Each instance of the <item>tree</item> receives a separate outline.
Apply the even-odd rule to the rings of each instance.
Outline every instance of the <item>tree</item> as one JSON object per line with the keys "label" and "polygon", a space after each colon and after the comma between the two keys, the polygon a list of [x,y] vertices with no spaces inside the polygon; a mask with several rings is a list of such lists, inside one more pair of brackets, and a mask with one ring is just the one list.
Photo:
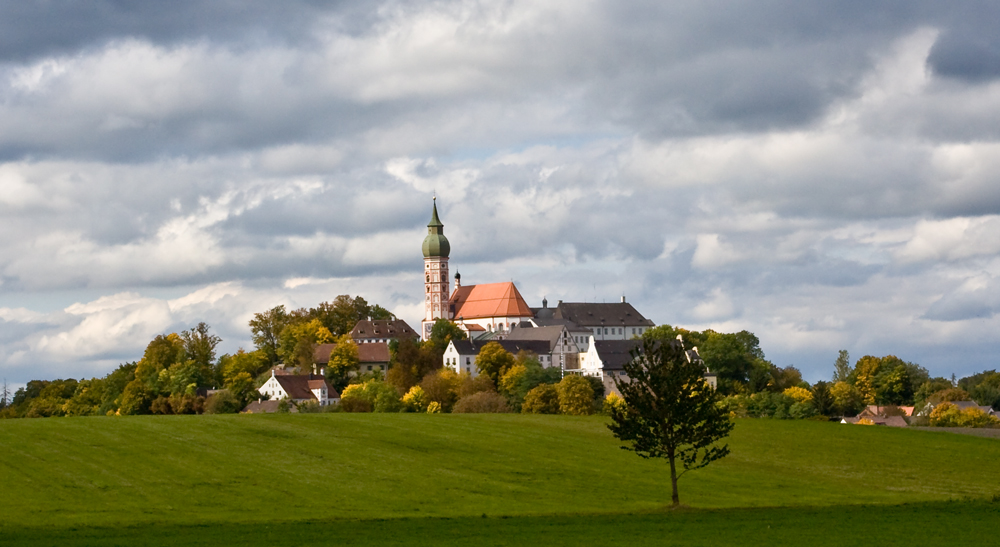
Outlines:
{"label": "tree", "polygon": [[725,334],[712,331],[705,331],[706,335],[705,340],[699,348],[699,352],[709,370],[717,374],[719,383],[719,391],[724,394],[735,393],[738,386],[747,382],[749,373],[755,362],[765,358],[763,351],[759,348],[759,340],[754,334],[745,330],[738,333]]}
{"label": "tree", "polygon": [[833,399],[830,392],[830,388],[828,383],[824,381],[817,381],[812,387],[813,405],[818,413],[829,416],[834,412],[833,403]]}
{"label": "tree", "polygon": [[527,414],[559,414],[559,394],[554,384],[541,384],[528,391],[521,406],[521,412]]}
{"label": "tree", "polygon": [[[622,447],[644,458],[665,458],[669,461],[673,507],[679,506],[678,480],[685,473],[705,466],[729,454],[729,445],[715,445],[732,431],[734,425],[720,404],[720,394],[707,385],[703,378],[704,368],[701,363],[688,361],[682,343],[675,341],[658,343],[645,339],[641,346],[632,351],[632,359],[623,366],[629,380],[621,380],[615,376],[615,383],[626,404],[624,409],[612,407],[609,428],[617,438],[630,444]],[[685,469],[680,473],[676,472],[678,458]]]}
{"label": "tree", "polygon": [[594,408],[594,391],[590,383],[586,378],[576,375],[566,375],[556,386],[559,404],[559,410],[561,414],[572,415],[588,415],[592,413]]}
{"label": "tree", "polygon": [[288,322],[288,316],[284,306],[280,305],[262,313],[256,313],[249,323],[252,339],[257,349],[263,352],[270,366],[277,364],[279,359],[278,352],[281,331]]}
{"label": "tree", "polygon": [[431,334],[428,340],[434,347],[442,353],[446,350],[450,341],[455,340],[463,340],[467,339],[467,334],[455,323],[446,319],[437,319],[432,328]]}
{"label": "tree", "polygon": [[357,345],[351,338],[349,334],[345,334],[338,338],[335,346],[330,355],[327,369],[325,374],[328,381],[330,381],[335,389],[340,389],[347,384],[347,380],[350,372],[358,370],[359,360],[359,350]]}
{"label": "tree", "polygon": [[184,348],[187,358],[193,361],[198,370],[198,376],[194,382],[200,385],[207,385],[215,383],[216,379],[212,367],[215,360],[215,348],[222,341],[220,337],[209,334],[210,327],[204,322],[200,322],[197,326],[182,332],[180,336],[184,343]]}
{"label": "tree", "polygon": [[837,358],[834,364],[833,382],[846,382],[851,372],[850,358],[847,350],[840,350]]}
{"label": "tree", "polygon": [[853,416],[864,407],[862,396],[858,390],[853,386],[846,382],[837,382],[830,388],[830,392],[833,402],[833,406],[841,415],[848,416]]}
{"label": "tree", "polygon": [[278,356],[288,365],[293,365],[304,369],[308,372],[312,368],[315,347],[317,344],[333,342],[333,334],[317,319],[302,320],[288,324],[281,330]]}
{"label": "tree", "polygon": [[493,382],[495,386],[498,382],[500,377],[509,368],[515,364],[514,356],[508,352],[498,342],[489,342],[481,348],[475,362],[479,373],[488,376]]}

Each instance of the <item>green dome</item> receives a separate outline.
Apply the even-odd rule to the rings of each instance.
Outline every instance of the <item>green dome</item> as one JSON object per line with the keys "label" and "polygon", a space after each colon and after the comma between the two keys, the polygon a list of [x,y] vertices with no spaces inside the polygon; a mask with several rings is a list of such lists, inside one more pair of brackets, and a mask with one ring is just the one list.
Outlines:
{"label": "green dome", "polygon": [[439,219],[436,207],[436,197],[435,197],[433,209],[432,218],[428,226],[428,234],[425,238],[422,247],[424,258],[437,257],[448,258],[450,251],[450,244],[443,232],[443,224]]}

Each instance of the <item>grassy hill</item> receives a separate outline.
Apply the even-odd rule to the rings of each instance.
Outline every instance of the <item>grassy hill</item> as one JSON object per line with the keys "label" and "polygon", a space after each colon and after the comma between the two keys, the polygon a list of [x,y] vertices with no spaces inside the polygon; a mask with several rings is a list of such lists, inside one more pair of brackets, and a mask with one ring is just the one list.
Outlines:
{"label": "grassy hill", "polygon": [[[190,416],[16,420],[0,422],[0,532],[47,527],[228,524],[426,517],[538,516],[603,515],[650,512],[669,504],[669,484],[663,462],[643,460],[621,449],[599,417],[488,415],[320,414],[308,415]],[[809,507],[930,502],[963,498],[990,498],[1000,493],[1000,440],[929,432],[799,421],[740,420],[730,440],[733,455],[681,479],[681,502],[693,508]]]}

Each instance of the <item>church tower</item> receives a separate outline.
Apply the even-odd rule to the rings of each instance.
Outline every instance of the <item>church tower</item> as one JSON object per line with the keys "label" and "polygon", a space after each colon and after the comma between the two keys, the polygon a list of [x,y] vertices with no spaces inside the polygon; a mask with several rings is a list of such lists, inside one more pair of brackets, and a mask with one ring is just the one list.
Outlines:
{"label": "church tower", "polygon": [[424,340],[429,339],[434,322],[440,318],[451,319],[448,306],[449,293],[449,279],[448,264],[450,249],[450,245],[443,232],[443,225],[438,216],[435,195],[431,221],[428,225],[428,234],[425,238],[422,246],[425,269],[425,317],[421,324],[421,335]]}

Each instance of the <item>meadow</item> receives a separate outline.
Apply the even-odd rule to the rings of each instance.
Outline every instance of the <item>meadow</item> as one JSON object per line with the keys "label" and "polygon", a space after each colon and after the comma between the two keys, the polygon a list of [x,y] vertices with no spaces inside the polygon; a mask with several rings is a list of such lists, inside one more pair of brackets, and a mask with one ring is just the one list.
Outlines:
{"label": "meadow", "polygon": [[711,537],[772,542],[783,533],[842,542],[850,531],[884,534],[893,541],[912,536],[920,543],[938,532],[970,539],[995,532],[985,524],[1000,516],[1000,440],[945,433],[803,421],[739,420],[729,441],[733,455],[681,478],[681,510],[665,511],[670,495],[664,462],[644,460],[620,448],[600,417],[496,415],[305,414],[301,415],[239,415],[13,420],[0,422],[0,543],[137,544],[190,544],[222,538],[229,544],[252,543],[273,536],[285,544],[373,543],[402,544],[432,537],[439,543],[475,541],[486,544],[574,544],[597,535],[609,543],[669,537],[686,544],[712,544]]}

